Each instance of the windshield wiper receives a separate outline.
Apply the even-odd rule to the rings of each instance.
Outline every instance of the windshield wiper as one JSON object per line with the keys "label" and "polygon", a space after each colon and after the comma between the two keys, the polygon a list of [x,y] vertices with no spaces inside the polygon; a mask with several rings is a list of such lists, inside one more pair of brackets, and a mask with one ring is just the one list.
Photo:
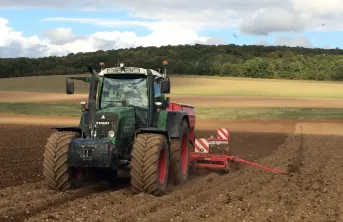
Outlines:
{"label": "windshield wiper", "polygon": [[125,103],[128,101],[124,100],[108,100],[106,101],[101,101],[104,102],[120,102]]}

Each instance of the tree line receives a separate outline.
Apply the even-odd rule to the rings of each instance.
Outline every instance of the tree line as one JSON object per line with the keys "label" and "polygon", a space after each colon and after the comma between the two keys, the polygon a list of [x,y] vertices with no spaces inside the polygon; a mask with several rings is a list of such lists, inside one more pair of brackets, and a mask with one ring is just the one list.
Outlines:
{"label": "tree line", "polygon": [[218,46],[198,44],[194,45],[165,46],[159,47],[142,47],[104,51],[100,50],[95,52],[81,53],[72,53],[62,57],[53,56],[41,58],[6,58],[0,59],[0,78],[51,75],[65,75],[87,73],[87,66],[90,65],[97,69],[99,68],[99,62],[104,62],[106,67],[118,66],[118,60],[125,63],[126,66],[133,66],[156,69],[162,68],[162,60],[168,60],[168,74],[174,74],[197,75],[211,75],[256,78],[290,79],[307,80],[331,80],[335,81],[343,79],[343,50],[339,49],[329,49],[276,46],[259,46],[253,45],[249,46],[245,45],[241,46],[231,44]]}

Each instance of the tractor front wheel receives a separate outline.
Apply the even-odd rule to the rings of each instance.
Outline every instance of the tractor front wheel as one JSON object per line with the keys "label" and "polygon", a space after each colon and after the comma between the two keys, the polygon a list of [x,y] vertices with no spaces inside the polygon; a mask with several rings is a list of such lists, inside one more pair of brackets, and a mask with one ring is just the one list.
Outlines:
{"label": "tractor front wheel", "polygon": [[169,167],[169,152],[167,140],[164,135],[147,133],[142,133],[137,136],[133,145],[132,151],[131,164],[131,173],[130,171],[131,179],[132,191],[135,193],[139,193],[143,192],[157,196],[160,196],[164,194],[167,188],[168,181]]}
{"label": "tractor front wheel", "polygon": [[184,120],[181,125],[180,128],[180,138],[175,138],[171,139],[170,146],[170,161],[171,173],[171,177],[175,185],[181,185],[185,184],[188,178],[189,168],[189,132],[188,125],[187,121]]}
{"label": "tractor front wheel", "polygon": [[67,162],[68,158],[68,152],[69,144],[72,139],[77,138],[78,134],[74,132],[56,132],[51,134],[45,147],[44,157],[43,164],[43,174],[45,178],[46,185],[50,188],[54,190],[61,191],[65,191],[71,188],[73,189],[79,187],[83,184],[84,178],[84,169],[82,168],[69,167]]}

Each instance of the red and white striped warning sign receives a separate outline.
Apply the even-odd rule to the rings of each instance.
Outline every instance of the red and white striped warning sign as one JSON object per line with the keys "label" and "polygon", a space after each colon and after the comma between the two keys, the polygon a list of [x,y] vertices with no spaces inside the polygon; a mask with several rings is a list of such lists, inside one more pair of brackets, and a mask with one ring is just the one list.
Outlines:
{"label": "red and white striped warning sign", "polygon": [[207,140],[203,138],[199,138],[201,139],[195,139],[195,152],[205,153],[209,153],[209,144]]}
{"label": "red and white striped warning sign", "polygon": [[228,140],[229,138],[229,133],[228,129],[224,128],[219,128],[217,131],[217,138],[219,139]]}

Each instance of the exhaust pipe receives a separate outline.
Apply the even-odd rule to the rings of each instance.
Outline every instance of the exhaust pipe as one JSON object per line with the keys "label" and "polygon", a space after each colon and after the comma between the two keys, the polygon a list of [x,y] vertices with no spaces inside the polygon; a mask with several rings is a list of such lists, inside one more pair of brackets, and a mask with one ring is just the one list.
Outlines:
{"label": "exhaust pipe", "polygon": [[94,118],[96,111],[96,101],[98,82],[98,76],[95,70],[90,66],[88,66],[88,70],[92,75],[90,80],[89,95],[88,100],[89,118],[90,129],[93,129],[94,125]]}

